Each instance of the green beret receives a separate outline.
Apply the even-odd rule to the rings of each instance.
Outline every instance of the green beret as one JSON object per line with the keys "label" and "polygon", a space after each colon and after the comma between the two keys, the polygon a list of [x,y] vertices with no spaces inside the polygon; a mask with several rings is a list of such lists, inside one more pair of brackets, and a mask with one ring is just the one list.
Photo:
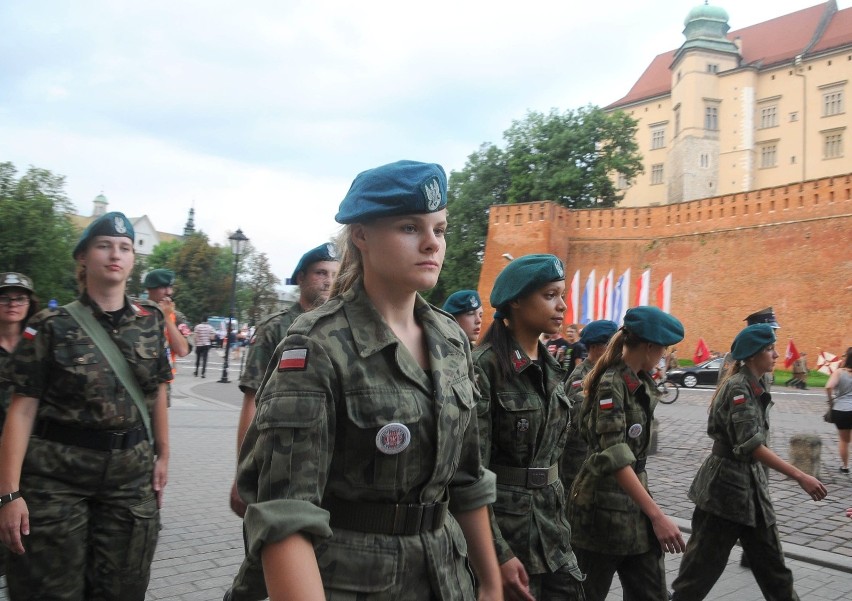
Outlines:
{"label": "green beret", "polygon": [[324,261],[339,261],[335,246],[329,243],[324,243],[306,253],[302,256],[293,273],[291,280],[292,284],[296,284],[298,274],[302,271],[307,269],[313,263]]}
{"label": "green beret", "polygon": [[445,311],[453,315],[464,313],[480,308],[482,305],[481,300],[476,290],[460,290],[451,294],[446,300],[442,308]]}
{"label": "green beret", "polygon": [[587,346],[594,344],[606,344],[616,332],[618,328],[617,324],[610,320],[597,320],[591,322],[584,327],[580,336],[580,342]]}
{"label": "green beret", "polygon": [[499,310],[508,303],[549,282],[564,280],[564,268],[560,259],[550,254],[531,254],[513,260],[498,274],[490,295],[490,303],[494,308]]}
{"label": "green beret", "polygon": [[167,269],[160,268],[149,271],[143,282],[143,288],[150,289],[162,287],[173,286],[175,278],[175,273]]}
{"label": "green beret", "polygon": [[682,341],[684,337],[684,329],[682,324],[678,319],[656,307],[648,306],[630,308],[625,314],[624,321],[624,327],[642,340],[662,346],[668,346]]}
{"label": "green beret", "polygon": [[382,217],[409,214],[433,213],[446,207],[447,179],[443,168],[437,164],[404,160],[367,170],[357,175],[341,204],[335,219],[338,223],[347,224],[363,222]]}
{"label": "green beret", "polygon": [[31,278],[23,274],[15,272],[6,272],[4,273],[0,273],[0,289],[7,288],[18,288],[26,290],[31,293],[34,292],[34,286]]}
{"label": "green beret", "polygon": [[73,251],[73,257],[76,258],[81,253],[86,250],[87,246],[91,239],[97,236],[128,237],[131,241],[135,241],[135,236],[133,226],[124,214],[120,212],[109,212],[99,217],[93,221],[86,227]]}
{"label": "green beret", "polygon": [[760,323],[749,325],[738,333],[731,346],[731,353],[733,358],[738,361],[745,360],[761,351],[766,347],[774,343],[776,339],[773,327],[767,323]]}

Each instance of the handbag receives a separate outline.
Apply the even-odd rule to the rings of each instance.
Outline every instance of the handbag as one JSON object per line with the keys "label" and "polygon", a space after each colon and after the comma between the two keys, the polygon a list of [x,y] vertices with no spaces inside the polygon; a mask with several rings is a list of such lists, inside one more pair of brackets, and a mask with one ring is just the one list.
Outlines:
{"label": "handbag", "polygon": [[824,421],[828,423],[835,423],[833,422],[832,411],[832,405],[829,405],[829,406],[825,413],[823,417]]}

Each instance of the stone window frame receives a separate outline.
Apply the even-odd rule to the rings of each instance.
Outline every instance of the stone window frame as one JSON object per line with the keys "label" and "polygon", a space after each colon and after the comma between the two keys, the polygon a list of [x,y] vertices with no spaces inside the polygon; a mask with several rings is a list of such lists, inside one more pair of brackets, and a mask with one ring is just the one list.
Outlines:
{"label": "stone window frame", "polygon": [[666,147],[666,128],[668,121],[663,122],[658,122],[649,125],[650,135],[650,149],[652,150],[661,149]]}
{"label": "stone window frame", "polygon": [[819,87],[822,95],[822,117],[830,117],[843,114],[845,113],[845,86],[847,82],[845,80],[824,85]]}
{"label": "stone window frame", "polygon": [[759,169],[768,169],[778,167],[778,139],[763,142],[759,146],[760,152]]}
{"label": "stone window frame", "polygon": [[662,163],[652,164],[650,176],[651,180],[651,185],[660,185],[664,183],[664,164]]}
{"label": "stone window frame", "polygon": [[830,160],[844,157],[844,133],[845,127],[841,127],[820,131],[823,138],[823,160]]}

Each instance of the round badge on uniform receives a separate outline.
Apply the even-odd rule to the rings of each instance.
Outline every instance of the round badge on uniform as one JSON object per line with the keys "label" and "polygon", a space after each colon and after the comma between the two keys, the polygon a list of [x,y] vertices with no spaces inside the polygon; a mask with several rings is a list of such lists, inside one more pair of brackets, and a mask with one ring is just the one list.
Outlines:
{"label": "round badge on uniform", "polygon": [[525,432],[529,430],[529,422],[527,419],[523,418],[519,420],[518,420],[516,424],[516,427],[517,431],[521,432]]}
{"label": "round badge on uniform", "polygon": [[635,438],[639,437],[643,430],[642,424],[636,423],[631,425],[628,431],[628,436],[631,438]]}
{"label": "round badge on uniform", "polygon": [[391,455],[397,454],[403,451],[409,446],[411,439],[411,435],[409,430],[404,424],[398,423],[391,423],[382,427],[376,435],[376,446],[380,452]]}

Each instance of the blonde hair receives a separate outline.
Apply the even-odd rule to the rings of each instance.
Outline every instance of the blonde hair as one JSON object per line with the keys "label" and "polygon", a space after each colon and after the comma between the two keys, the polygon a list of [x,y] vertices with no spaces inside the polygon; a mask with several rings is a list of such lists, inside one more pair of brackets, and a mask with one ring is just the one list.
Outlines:
{"label": "blonde hair", "polygon": [[361,252],[352,240],[352,223],[342,226],[340,233],[335,237],[335,244],[339,253],[340,263],[338,274],[333,283],[330,295],[332,297],[342,294],[353,287],[356,281],[363,276],[364,270]]}

